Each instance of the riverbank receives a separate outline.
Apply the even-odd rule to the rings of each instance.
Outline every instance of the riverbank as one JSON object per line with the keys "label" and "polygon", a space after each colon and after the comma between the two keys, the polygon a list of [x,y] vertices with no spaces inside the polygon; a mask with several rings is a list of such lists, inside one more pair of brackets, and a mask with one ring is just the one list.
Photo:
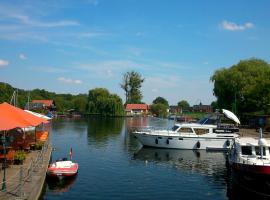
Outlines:
{"label": "riverbank", "polygon": [[[49,164],[52,150],[52,145],[48,142],[46,142],[42,149],[38,151],[32,151],[28,153],[26,159],[22,165],[10,165],[6,170],[6,191],[0,191],[0,199],[11,199],[9,200],[18,199],[36,200],[40,197],[45,179],[46,177],[46,173],[48,165]],[[0,173],[1,184],[0,186],[2,189],[3,183],[4,170],[2,169]]]}

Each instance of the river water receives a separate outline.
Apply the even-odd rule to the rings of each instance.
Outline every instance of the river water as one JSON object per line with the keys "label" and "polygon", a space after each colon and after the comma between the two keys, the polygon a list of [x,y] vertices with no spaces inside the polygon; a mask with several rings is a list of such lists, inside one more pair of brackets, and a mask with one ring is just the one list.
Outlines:
{"label": "river water", "polygon": [[69,156],[70,146],[73,150],[73,160],[79,163],[79,174],[74,178],[57,182],[47,181],[44,189],[44,193],[41,199],[97,199],[101,200],[126,199],[152,199],[156,200],[163,199],[214,199],[218,200],[231,199],[242,199],[247,197],[251,197],[255,199],[262,199],[255,194],[251,194],[239,187],[232,180],[231,173],[226,167],[226,154],[221,152],[214,152],[183,150],[158,149],[154,148],[143,148],[139,142],[132,136],[131,131],[134,127],[143,126],[156,126],[164,128],[168,128],[174,125],[172,121],[158,119],[149,117],[143,118],[136,117],[132,118],[106,118],[97,117],[88,119],[71,119],[57,120],[53,121],[50,135],[50,139],[54,148],[52,160]]}

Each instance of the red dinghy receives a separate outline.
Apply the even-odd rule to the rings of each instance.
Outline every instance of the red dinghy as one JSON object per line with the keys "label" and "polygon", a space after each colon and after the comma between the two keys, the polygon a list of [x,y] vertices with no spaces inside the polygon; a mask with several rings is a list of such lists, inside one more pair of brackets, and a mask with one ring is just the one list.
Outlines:
{"label": "red dinghy", "polygon": [[69,152],[70,160],[67,160],[67,158],[65,158],[62,160],[58,160],[54,163],[50,164],[47,170],[47,176],[52,177],[59,177],[59,178],[75,176],[77,174],[79,166],[78,167],[78,163],[74,163],[71,161],[72,159],[72,147]]}
{"label": "red dinghy", "polygon": [[57,161],[54,163],[50,164],[50,165],[47,171],[47,175],[51,177],[68,177],[76,175],[78,171],[79,165],[78,167],[78,163],[74,163],[71,161]]}

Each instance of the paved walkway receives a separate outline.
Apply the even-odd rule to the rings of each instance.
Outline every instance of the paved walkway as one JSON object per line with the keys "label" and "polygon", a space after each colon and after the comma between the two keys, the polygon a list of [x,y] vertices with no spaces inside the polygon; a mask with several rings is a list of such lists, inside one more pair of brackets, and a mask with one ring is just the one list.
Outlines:
{"label": "paved walkway", "polygon": [[[50,160],[52,149],[51,145],[49,143],[46,149],[45,147],[41,152],[41,150],[37,151],[32,151],[28,153],[23,165],[10,165],[6,170],[6,192],[0,191],[0,199],[9,199],[11,200],[16,199],[20,199],[37,200],[41,194],[43,186],[46,176],[46,171]],[[3,178],[4,170],[0,170],[0,190],[1,190],[3,182]]]}

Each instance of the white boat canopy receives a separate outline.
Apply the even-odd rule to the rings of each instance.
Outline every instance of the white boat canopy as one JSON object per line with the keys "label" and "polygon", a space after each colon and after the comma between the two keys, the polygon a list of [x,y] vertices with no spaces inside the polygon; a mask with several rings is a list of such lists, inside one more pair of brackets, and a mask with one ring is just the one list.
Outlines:
{"label": "white boat canopy", "polygon": [[228,110],[224,109],[222,109],[223,114],[228,118],[232,120],[238,124],[240,124],[240,121],[235,114]]}
{"label": "white boat canopy", "polygon": [[51,120],[51,118],[47,116],[43,115],[39,113],[34,112],[29,110],[23,110],[31,114],[46,120]]}

